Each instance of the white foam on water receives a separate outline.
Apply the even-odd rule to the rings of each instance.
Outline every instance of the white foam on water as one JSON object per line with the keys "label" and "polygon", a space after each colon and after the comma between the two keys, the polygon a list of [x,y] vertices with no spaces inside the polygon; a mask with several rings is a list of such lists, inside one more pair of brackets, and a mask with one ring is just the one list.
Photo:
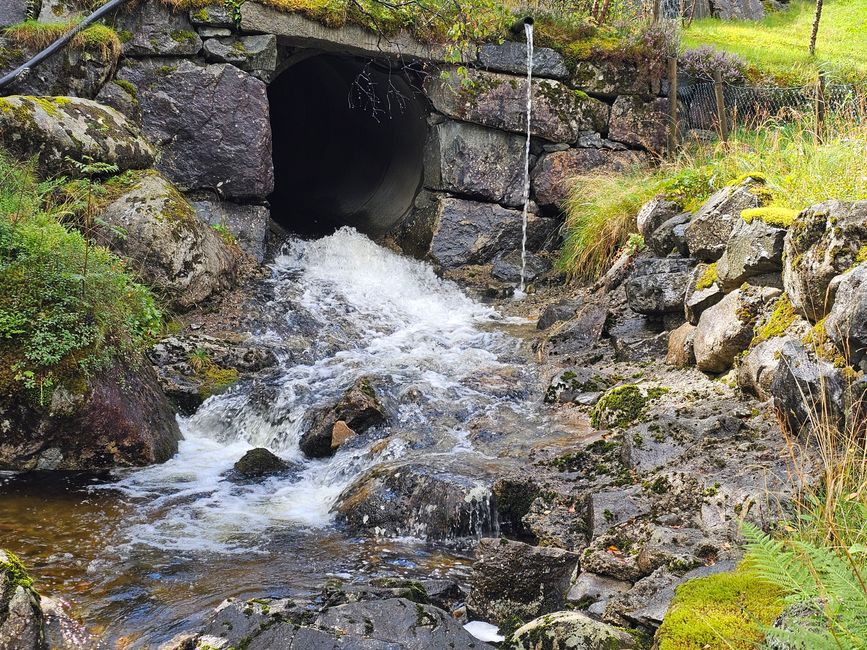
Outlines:
{"label": "white foam on water", "polygon": [[463,626],[466,631],[475,638],[483,642],[490,643],[499,643],[505,641],[505,637],[499,633],[499,628],[494,625],[480,621],[472,621]]}

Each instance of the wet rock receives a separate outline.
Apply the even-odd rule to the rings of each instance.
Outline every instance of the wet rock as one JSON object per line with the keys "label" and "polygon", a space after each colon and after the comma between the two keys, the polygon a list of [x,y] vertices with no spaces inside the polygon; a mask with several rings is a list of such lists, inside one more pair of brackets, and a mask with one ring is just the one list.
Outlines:
{"label": "wet rock", "polygon": [[165,59],[156,58],[132,62],[119,70],[118,77],[135,85],[142,108],[144,133],[163,153],[156,166],[183,191],[198,190],[216,190],[221,197],[235,199],[264,198],[273,191],[273,170],[268,100],[264,82],[229,64],[200,65],[188,60],[166,63]]}
{"label": "wet rock", "polygon": [[[495,204],[440,197],[436,202],[432,237],[429,247],[429,255],[436,263],[447,269],[470,264],[482,264],[492,261],[501,251],[512,251],[520,248],[522,235],[522,211],[507,209]],[[528,218],[528,246],[531,250],[544,239],[554,226],[550,220],[530,214]]]}
{"label": "wet rock", "polygon": [[[485,44],[480,47],[478,56],[480,66],[488,70],[522,75],[526,75],[527,65],[527,48],[525,44],[513,41],[506,41],[501,44]],[[569,71],[561,54],[550,48],[534,48],[532,74],[534,78],[544,78],[563,79],[569,76]]]}
{"label": "wet rock", "polygon": [[695,214],[684,232],[691,256],[706,261],[716,261],[722,256],[735,225],[742,222],[741,213],[745,209],[760,207],[760,199],[749,189],[757,184],[749,177],[742,184],[725,187],[714,194]]}
{"label": "wet rock", "polygon": [[115,109],[126,117],[138,126],[141,124],[141,108],[137,98],[131,87],[123,87],[126,85],[113,80],[103,86],[95,98],[97,102]]}
{"label": "wet rock", "polygon": [[636,65],[621,61],[578,61],[575,65],[571,81],[572,85],[586,92],[603,97],[610,100],[622,95],[637,95],[647,97],[653,97],[659,94],[660,84],[660,79],[658,75],[652,74]]}
{"label": "wet rock", "polygon": [[567,325],[549,339],[550,355],[565,355],[586,351],[601,339],[609,314],[608,307],[593,303],[587,303],[581,307]]}
{"label": "wet rock", "polygon": [[242,478],[258,478],[281,473],[285,471],[289,468],[289,464],[278,457],[269,450],[264,448],[255,448],[246,452],[233,466],[234,471]]}
{"label": "wet rock", "polygon": [[566,599],[578,608],[587,610],[593,613],[602,613],[606,604],[613,597],[631,589],[632,583],[594,574],[586,571],[580,573],[570,589]]}
{"label": "wet rock", "polygon": [[45,646],[43,623],[43,614],[39,601],[40,597],[32,586],[32,581],[18,558],[7,551],[0,549],[0,648],[12,650],[42,650]]}
{"label": "wet rock", "polygon": [[[453,118],[520,134],[526,132],[526,78],[470,69],[466,78],[453,73],[446,80],[436,75],[428,76],[424,90],[437,110]],[[533,80],[533,107],[531,131],[534,136],[553,142],[575,142],[582,131],[604,131],[608,121],[608,106],[601,101],[577,94],[565,85],[553,80]]]}
{"label": "wet rock", "polygon": [[832,280],[855,264],[859,252],[867,243],[867,200],[851,203],[831,200],[813,206],[801,212],[785,239],[784,267],[783,278],[785,290],[796,310],[812,322],[816,322],[826,315],[833,304],[836,285]]}
{"label": "wet rock", "polygon": [[273,73],[277,66],[277,41],[275,36],[271,34],[264,35],[236,36],[220,38],[211,38],[204,41],[204,56],[209,62],[224,63],[230,63],[243,70],[250,72],[256,72]]}
{"label": "wet rock", "polygon": [[0,469],[17,470],[90,470],[147,465],[167,461],[177,450],[177,444],[181,437],[173,410],[161,391],[155,373],[144,359],[132,358],[96,372],[74,393],[62,387],[55,388],[48,400],[48,408],[36,408],[21,400],[0,399],[0,429],[4,433],[0,448]]}
{"label": "wet rock", "polygon": [[40,600],[40,605],[44,615],[44,634],[46,643],[49,648],[56,648],[66,650],[96,650],[99,646],[99,642],[87,629],[84,625],[72,617],[72,606],[67,602],[47,597],[43,595]]}
{"label": "wet rock", "polygon": [[89,158],[118,166],[120,170],[148,168],[154,161],[154,151],[135,126],[116,110],[86,99],[58,97],[42,98],[23,96],[0,97],[0,143],[9,151],[22,158],[38,157],[38,171],[45,177],[71,173],[76,170],[66,161],[67,157],[80,161]]}
{"label": "wet rock", "polygon": [[849,363],[867,372],[867,263],[863,263],[843,275],[839,276],[833,305],[825,322],[825,331],[839,350],[843,350]]}
{"label": "wet rock", "polygon": [[621,172],[649,163],[646,155],[641,152],[631,151],[615,151],[598,148],[579,148],[545,154],[534,167],[531,176],[533,194],[538,204],[544,207],[563,207],[563,203],[568,196],[575,178],[582,175],[612,172]]}
{"label": "wet rock", "polygon": [[595,620],[580,612],[568,611],[561,611],[538,618],[524,625],[514,632],[511,638],[514,648],[521,650],[537,650],[544,648],[554,650],[609,650],[610,648],[627,649],[638,647],[635,638],[623,630]]}
{"label": "wet rock", "polygon": [[545,393],[545,403],[561,403],[574,402],[580,399],[582,395],[590,393],[600,393],[605,391],[614,383],[612,379],[601,374],[594,369],[578,367],[560,372],[552,379]]}
{"label": "wet rock", "polygon": [[385,411],[369,378],[361,378],[351,386],[336,405],[313,414],[308,425],[299,442],[300,449],[310,458],[319,458],[331,456],[350,438],[363,433],[369,429],[383,424],[387,420]]}
{"label": "wet rock", "polygon": [[523,203],[524,139],[519,136],[480,126],[448,120],[434,126],[431,130],[426,147],[425,160],[425,184],[430,189],[458,193],[514,207],[521,207]]}
{"label": "wet rock", "polygon": [[660,315],[668,313],[682,313],[685,296],[695,262],[694,260],[681,258],[648,258],[636,260],[632,273],[625,285],[627,298],[630,308],[635,312],[650,315]]}
{"label": "wet rock", "polygon": [[702,313],[695,332],[694,347],[697,367],[704,372],[719,373],[726,371],[731,367],[736,356],[748,347],[752,340],[754,327],[764,304],[779,295],[779,291],[774,289],[766,289],[762,291],[752,288],[745,288],[733,292],[724,297],[720,302]]}
{"label": "wet rock", "polygon": [[515,620],[528,621],[545,614],[560,610],[564,606],[572,575],[578,561],[577,555],[562,549],[533,546],[503,539],[482,539],[476,550],[476,560],[470,580],[471,590],[467,602],[468,609],[477,617],[501,625]]}
{"label": "wet rock", "polygon": [[570,319],[582,305],[581,301],[575,300],[564,300],[547,306],[537,322],[537,329],[544,330],[549,328],[558,322]]}
{"label": "wet rock", "polygon": [[695,364],[694,342],[696,327],[689,323],[685,323],[670,333],[668,340],[668,348],[666,358],[666,363],[678,368],[684,368]]}
{"label": "wet rock", "polygon": [[[516,283],[520,282],[522,267],[521,252],[516,250],[495,259],[492,267],[491,274],[493,278],[506,282]],[[551,269],[551,265],[548,260],[533,253],[526,253],[525,282],[532,282]]]}
{"label": "wet rock", "polygon": [[787,230],[769,225],[759,219],[754,219],[750,224],[742,219],[736,221],[722,256],[717,265],[717,277],[724,291],[730,291],[739,286],[749,278],[770,272],[778,272],[782,270],[783,243]]}
{"label": "wet rock", "polygon": [[146,0],[134,8],[120,11],[115,18],[115,29],[122,35],[123,53],[125,57],[171,56],[176,57],[196,55],[202,49],[202,41],[193,28],[185,12],[178,12],[157,0]]}
{"label": "wet rock", "polygon": [[668,100],[664,98],[659,98],[648,101],[636,96],[623,95],[617,98],[612,106],[608,138],[632,147],[639,147],[657,153],[664,151],[667,145],[668,131]]}
{"label": "wet rock", "polygon": [[221,201],[213,197],[209,197],[201,200],[191,200],[191,204],[200,220],[212,226],[224,227],[236,240],[239,246],[260,263],[264,261],[267,247],[267,238],[269,230],[270,214],[269,208],[265,206],[252,204],[239,204],[227,201]]}
{"label": "wet rock", "polygon": [[681,213],[665,221],[655,230],[646,237],[646,242],[651,251],[658,256],[665,256],[676,254],[686,258],[689,254],[686,238],[686,229],[692,218],[692,213]]}
{"label": "wet rock", "polygon": [[802,434],[817,426],[833,428],[839,426],[843,419],[844,399],[846,384],[841,372],[832,363],[818,359],[798,340],[786,340],[779,351],[780,362],[767,391],[773,396],[775,409],[781,415],[790,431],[795,434]]}
{"label": "wet rock", "polygon": [[495,530],[496,519],[489,481],[468,468],[464,471],[450,463],[448,469],[432,463],[426,464],[383,465],[368,471],[353,482],[339,497],[333,509],[351,531],[385,537],[412,536],[430,540],[478,537]]}
{"label": "wet rock", "polygon": [[715,278],[711,277],[712,281],[708,286],[707,281],[707,274],[712,272],[708,264],[700,264],[694,269],[690,279],[684,301],[685,315],[687,320],[690,324],[697,325],[703,312],[721,301],[727,295],[722,290]]}
{"label": "wet rock", "polygon": [[131,263],[147,284],[162,294],[172,308],[183,311],[190,309],[233,284],[236,276],[240,252],[236,247],[227,245],[214,230],[200,221],[192,207],[173,185],[157,173],[147,172],[142,174],[117,198],[106,206],[99,218],[111,227],[104,229],[104,237],[110,247]]}
{"label": "wet rock", "polygon": [[665,222],[678,215],[681,211],[678,205],[674,202],[668,200],[663,196],[658,196],[651,200],[643,206],[636,217],[638,230],[641,235],[647,238],[653,233]]}

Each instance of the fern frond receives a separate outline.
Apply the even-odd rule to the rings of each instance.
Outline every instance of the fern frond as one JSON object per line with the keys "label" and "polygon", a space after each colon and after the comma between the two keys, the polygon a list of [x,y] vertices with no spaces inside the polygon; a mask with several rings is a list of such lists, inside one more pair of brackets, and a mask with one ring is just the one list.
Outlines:
{"label": "fern frond", "polygon": [[781,588],[801,601],[812,601],[817,595],[816,583],[810,571],[796,555],[787,549],[783,543],[773,539],[751,524],[744,522],[743,531],[748,544],[747,560],[751,568],[755,570],[759,577]]}

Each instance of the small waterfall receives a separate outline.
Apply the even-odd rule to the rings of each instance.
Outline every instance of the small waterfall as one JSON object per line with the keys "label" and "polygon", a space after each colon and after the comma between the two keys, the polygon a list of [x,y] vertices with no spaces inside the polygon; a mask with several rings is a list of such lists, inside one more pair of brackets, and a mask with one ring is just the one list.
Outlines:
{"label": "small waterfall", "polygon": [[526,118],[527,131],[525,148],[522,223],[521,274],[520,285],[514,296],[519,299],[525,295],[526,281],[526,272],[528,212],[530,196],[530,159],[531,137],[532,95],[532,76],[534,49],[533,38],[533,23],[530,19],[524,22],[526,39],[527,61],[527,79]]}

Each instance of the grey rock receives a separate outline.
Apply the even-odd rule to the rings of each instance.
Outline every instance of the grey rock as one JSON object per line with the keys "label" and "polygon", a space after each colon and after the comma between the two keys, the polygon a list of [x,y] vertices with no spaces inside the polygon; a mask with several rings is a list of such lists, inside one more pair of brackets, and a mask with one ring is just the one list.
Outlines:
{"label": "grey rock", "polygon": [[557,548],[533,546],[503,539],[482,539],[476,549],[476,560],[470,580],[471,590],[467,600],[468,610],[479,618],[501,624],[514,617],[526,621],[562,609],[578,559],[576,554]]}
{"label": "grey rock", "polygon": [[250,204],[239,204],[210,197],[202,200],[192,200],[191,204],[200,220],[212,226],[223,226],[236,238],[240,247],[260,263],[264,261],[267,248],[267,238],[269,230],[270,214],[270,209],[262,205]]}
{"label": "grey rock", "polygon": [[749,190],[751,184],[748,178],[743,184],[725,187],[717,192],[696,212],[686,230],[686,238],[690,253],[694,257],[706,261],[716,261],[722,256],[735,225],[742,221],[740,214],[745,209],[758,207],[760,203],[758,197]]}
{"label": "grey rock", "polygon": [[610,172],[623,172],[638,166],[645,165],[649,162],[645,154],[634,151],[617,151],[593,148],[581,148],[549,153],[541,157],[533,169],[531,179],[534,196],[539,205],[547,207],[562,207],[564,201],[568,196],[575,178],[587,174]]}
{"label": "grey rock", "polygon": [[600,340],[605,329],[609,313],[607,306],[593,303],[589,303],[582,306],[565,327],[549,338],[549,353],[553,355],[566,355],[586,351]]}
{"label": "grey rock", "polygon": [[645,204],[639,212],[636,218],[639,233],[647,239],[651,235],[664,223],[675,217],[681,213],[680,207],[675,202],[667,200],[664,196],[657,196]]}
{"label": "grey rock", "polygon": [[227,27],[213,27],[201,25],[197,25],[196,28],[201,38],[204,40],[211,38],[220,38],[232,36],[233,30]]}
{"label": "grey rock", "polygon": [[[521,252],[516,250],[496,258],[492,266],[491,274],[493,278],[506,282],[518,283],[521,279],[522,262]],[[525,277],[525,282],[532,282],[551,269],[551,265],[548,260],[532,253],[526,253]]]}
{"label": "grey rock", "polygon": [[[479,65],[487,70],[517,74],[526,74],[527,68],[527,48],[525,44],[513,41],[506,41],[501,44],[486,44],[479,47],[478,59]],[[543,78],[564,79],[569,76],[569,71],[561,54],[552,49],[543,47],[536,47],[533,52],[533,62],[532,75],[536,78]]]}
{"label": "grey rock", "polygon": [[32,4],[26,0],[0,0],[0,27],[16,24],[25,20],[29,17],[34,17],[39,15],[41,4],[38,0]]}
{"label": "grey rock", "polygon": [[202,189],[217,191],[222,197],[236,199],[263,198],[272,192],[274,184],[268,100],[263,82],[229,64],[198,65],[186,60],[170,65],[159,59],[147,59],[122,67],[117,76],[136,85],[143,113],[143,130],[146,136],[161,149],[162,155],[156,166],[183,191]]}
{"label": "grey rock", "polygon": [[230,63],[245,71],[264,71],[273,72],[277,66],[277,43],[275,35],[257,35],[217,38],[210,38],[204,42],[204,56],[209,62]]}
{"label": "grey rock", "polygon": [[580,61],[575,64],[571,80],[571,85],[591,94],[601,96],[610,100],[622,95],[637,95],[650,98],[659,94],[660,88],[660,79],[658,75],[651,74],[635,65],[621,61]]}
{"label": "grey rock", "polygon": [[832,200],[812,206],[801,212],[785,239],[783,282],[787,294],[796,310],[813,322],[818,321],[828,313],[834,301],[835,277],[853,266],[862,247],[867,246],[867,200],[851,203]]}
{"label": "grey rock", "polygon": [[43,624],[44,618],[37,592],[33,588],[28,577],[17,574],[20,569],[19,561],[7,551],[0,549],[0,619],[0,648],[12,650],[42,650],[45,646]]}
{"label": "grey rock", "polygon": [[571,587],[566,600],[579,606],[588,607],[590,603],[595,604],[606,604],[611,597],[628,591],[631,587],[631,583],[583,571],[579,575]]}
{"label": "grey rock", "polygon": [[422,464],[406,464],[380,465],[362,475],[340,494],[333,509],[352,532],[385,537],[412,536],[433,541],[468,538],[478,538],[495,530],[496,518],[491,490],[491,481],[474,469],[461,467],[453,461],[444,466],[433,461]]}
{"label": "grey rock", "polygon": [[548,305],[545,309],[537,322],[537,329],[542,330],[547,329],[560,321],[569,320],[576,312],[583,302],[577,300],[565,300]]}
{"label": "grey rock", "polygon": [[[428,76],[424,90],[437,110],[453,118],[517,133],[526,133],[526,78],[470,69],[467,77],[463,78],[455,73],[444,79],[436,75]],[[582,131],[603,131],[608,121],[608,106],[601,101],[576,95],[570,88],[555,80],[533,80],[533,107],[531,131],[534,136],[553,142],[575,142]]]}
{"label": "grey rock", "polygon": [[517,650],[535,650],[539,648],[549,648],[553,650],[608,650],[612,647],[625,650],[638,647],[635,638],[625,631],[591,618],[585,614],[573,611],[560,611],[538,618],[520,627],[512,636],[513,646]]}
{"label": "grey rock", "polygon": [[668,340],[668,348],[666,358],[666,363],[678,368],[684,368],[695,364],[695,359],[694,344],[696,327],[689,323],[685,323],[670,333]]}
{"label": "grey rock", "polygon": [[843,351],[850,364],[867,372],[867,263],[862,263],[839,278],[839,282],[836,289],[834,302],[825,322],[826,332],[838,349]]}
{"label": "grey rock", "polygon": [[553,377],[545,393],[545,403],[563,403],[574,402],[587,393],[597,393],[604,392],[614,383],[612,379],[599,373],[593,369],[578,367],[573,369],[563,370]]}
{"label": "grey rock", "polygon": [[430,131],[425,153],[425,184],[430,189],[451,192],[520,208],[523,202],[524,140],[519,136],[480,126],[448,120],[433,127]]}
{"label": "grey rock", "polygon": [[763,400],[771,398],[770,388],[779,367],[782,347],[789,339],[785,337],[773,337],[750,348],[746,356],[738,367],[738,386],[745,391],[753,394]]}
{"label": "grey rock", "polygon": [[664,98],[655,99],[648,101],[636,96],[623,95],[616,99],[611,109],[608,137],[612,140],[625,144],[631,147],[637,147],[656,153],[660,153],[664,151],[667,145],[669,117],[667,113],[668,109],[668,100]]}
{"label": "grey rock", "polygon": [[686,229],[692,218],[692,214],[687,212],[678,214],[662,223],[658,228],[645,237],[646,243],[652,252],[659,256],[667,256],[674,253],[686,258],[689,254],[686,238]]}
{"label": "grey rock", "polygon": [[682,313],[686,293],[691,276],[692,269],[696,264],[695,260],[680,258],[647,258],[636,260],[633,271],[625,285],[629,307],[635,312],[648,315],[660,315],[668,313]]}
{"label": "grey rock", "polygon": [[711,12],[713,16],[724,20],[761,20],[765,15],[764,4],[759,0],[709,0]]}
{"label": "grey rock", "polygon": [[137,97],[131,94],[130,90],[115,81],[111,81],[103,86],[94,99],[99,103],[113,108],[124,115],[139,127],[141,123],[141,108],[139,103]]}
{"label": "grey rock", "polygon": [[89,157],[95,160],[117,165],[120,171],[147,168],[153,163],[154,153],[137,128],[116,110],[86,99],[70,98],[38,98],[23,96],[0,97],[0,142],[9,151],[23,158],[38,157],[38,168],[41,175],[50,176],[75,172],[65,158],[82,161]]}
{"label": "grey rock", "polygon": [[169,305],[178,310],[188,310],[232,285],[236,276],[239,252],[236,247],[227,246],[213,229],[199,221],[193,208],[171,183],[157,173],[144,173],[136,183],[106,207],[100,216],[111,228],[102,229],[108,245],[120,255],[129,260],[131,265],[149,285],[164,295]]}
{"label": "grey rock", "polygon": [[717,266],[717,276],[723,290],[729,291],[739,286],[749,278],[771,272],[778,272],[782,270],[783,247],[786,229],[769,225],[756,218],[750,224],[742,219],[736,220],[727,244]]}
{"label": "grey rock", "polygon": [[650,513],[651,506],[640,485],[633,485],[624,488],[604,489],[592,492],[589,496],[589,535],[591,539],[604,535],[615,526]]}
{"label": "grey rock", "polygon": [[220,2],[197,9],[194,9],[189,12],[189,18],[192,25],[222,28],[234,28],[235,22],[228,7]]}
{"label": "grey rock", "polygon": [[263,448],[255,448],[246,452],[233,466],[234,471],[240,476],[244,478],[258,478],[281,473],[285,471],[289,468],[289,464],[268,450]]}
{"label": "grey rock", "polygon": [[145,0],[133,9],[121,10],[115,18],[115,27],[119,33],[131,35],[123,40],[123,54],[128,57],[165,56],[188,56],[198,54],[202,47],[202,40],[194,30],[186,13],[176,12],[158,0]]}
{"label": "grey rock", "polygon": [[611,344],[614,351],[614,357],[616,361],[625,362],[641,362],[664,357],[668,348],[668,332],[662,332],[643,337],[621,337],[616,334],[612,333],[611,338]]}
{"label": "grey rock", "polygon": [[718,282],[714,282],[708,287],[698,288],[698,284],[708,270],[708,264],[699,264],[693,271],[684,300],[685,314],[687,321],[693,325],[697,325],[701,314],[707,309],[720,302],[725,295]]}
{"label": "grey rock", "polygon": [[579,136],[576,146],[579,148],[594,148],[605,149],[615,151],[625,151],[628,149],[624,144],[607,139],[603,139],[599,133],[595,132],[582,132]]}
{"label": "grey rock", "polygon": [[40,22],[49,23],[60,23],[69,22],[82,17],[86,13],[87,7],[86,0],[42,0],[44,1],[35,3],[34,11],[29,14]]}
{"label": "grey rock", "polygon": [[776,297],[780,292],[766,296],[756,289],[749,288],[737,290],[727,295],[717,304],[705,310],[700,317],[695,333],[694,346],[697,367],[704,372],[720,373],[730,369],[736,356],[748,347],[753,337],[753,330],[764,303],[772,297]]}

